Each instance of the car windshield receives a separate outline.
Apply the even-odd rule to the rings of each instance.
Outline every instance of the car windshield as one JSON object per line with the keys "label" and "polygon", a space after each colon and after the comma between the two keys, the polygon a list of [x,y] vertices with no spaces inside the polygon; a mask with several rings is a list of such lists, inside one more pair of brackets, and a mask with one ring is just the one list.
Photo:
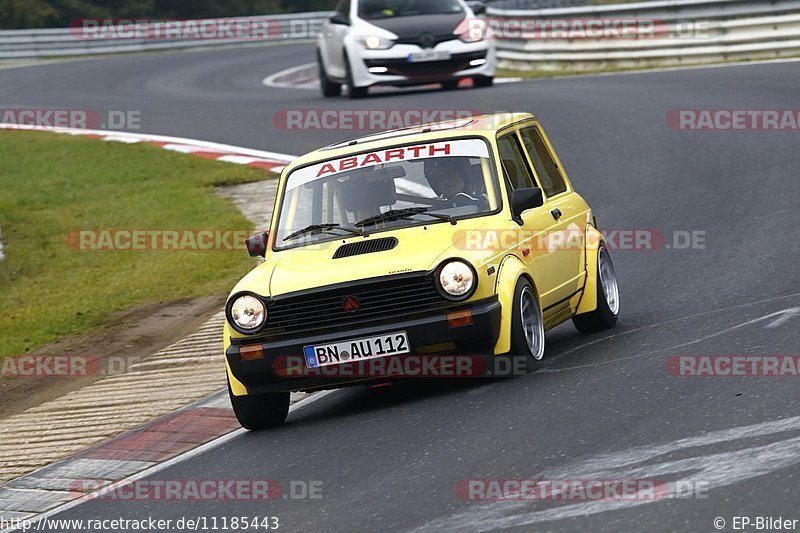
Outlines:
{"label": "car windshield", "polygon": [[463,14],[463,9],[458,0],[362,0],[359,5],[359,17],[369,20],[399,17],[410,16],[447,14]]}
{"label": "car windshield", "polygon": [[276,250],[385,231],[419,224],[456,223],[461,218],[478,216],[495,211],[499,206],[499,195],[486,141],[478,139],[441,140],[428,144],[392,147],[319,163],[295,170],[288,177],[281,201],[278,221],[274,231]]}

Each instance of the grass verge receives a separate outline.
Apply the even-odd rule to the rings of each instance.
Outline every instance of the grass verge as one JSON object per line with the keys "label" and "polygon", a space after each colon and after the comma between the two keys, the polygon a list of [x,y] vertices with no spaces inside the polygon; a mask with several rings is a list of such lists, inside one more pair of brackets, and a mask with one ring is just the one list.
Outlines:
{"label": "grass verge", "polygon": [[140,305],[227,292],[239,277],[254,265],[243,250],[185,251],[81,251],[69,236],[80,230],[124,229],[143,230],[248,230],[252,225],[229,200],[214,194],[213,185],[250,182],[265,179],[264,170],[210,161],[145,145],[129,145],[40,132],[0,131],[0,221],[6,258],[0,262],[0,356],[19,355],[67,336],[111,327],[112,314]]}

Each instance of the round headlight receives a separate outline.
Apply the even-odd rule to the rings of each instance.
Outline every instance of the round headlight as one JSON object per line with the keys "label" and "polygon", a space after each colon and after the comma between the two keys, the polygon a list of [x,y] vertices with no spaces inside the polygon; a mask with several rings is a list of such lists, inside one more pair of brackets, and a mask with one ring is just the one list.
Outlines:
{"label": "round headlight", "polygon": [[442,267],[439,273],[439,282],[441,287],[445,293],[456,298],[464,296],[471,292],[476,282],[474,270],[466,263],[458,260],[454,260]]}
{"label": "round headlight", "polygon": [[235,299],[230,306],[230,319],[240,332],[251,332],[256,330],[264,324],[266,319],[266,308],[263,302],[254,296],[250,295],[242,295]]}

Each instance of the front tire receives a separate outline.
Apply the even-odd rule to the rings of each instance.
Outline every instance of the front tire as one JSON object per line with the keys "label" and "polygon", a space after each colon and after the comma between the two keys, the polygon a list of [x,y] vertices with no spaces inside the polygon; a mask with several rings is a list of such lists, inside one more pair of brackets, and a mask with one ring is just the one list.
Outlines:
{"label": "front tire", "polygon": [[545,336],[543,315],[536,295],[530,282],[522,277],[517,283],[515,291],[512,309],[511,350],[511,357],[524,356],[528,372],[532,372],[541,368],[545,349]]}
{"label": "front tire", "polygon": [[348,97],[351,99],[360,99],[366,97],[368,93],[368,87],[355,87],[354,82],[353,75],[349,59],[348,60],[347,56],[345,52],[346,81],[348,88]]}
{"label": "front tire", "polygon": [[288,416],[290,401],[290,392],[257,394],[242,396],[234,396],[228,382],[228,390],[233,410],[239,423],[246,429],[255,431],[265,429],[283,424]]}
{"label": "front tire", "polygon": [[318,67],[321,91],[324,97],[337,97],[341,95],[342,89],[342,85],[331,81],[326,72],[322,58],[320,53],[318,51],[317,55]]}
{"label": "front tire", "polygon": [[473,79],[473,86],[476,88],[486,88],[491,87],[494,83],[494,76],[480,76],[482,77],[477,77]]}
{"label": "front tire", "polygon": [[594,311],[572,317],[573,323],[578,331],[585,334],[593,333],[611,328],[617,323],[619,311],[619,292],[616,274],[608,251],[605,245],[601,245],[598,255],[597,279],[597,307]]}
{"label": "front tire", "polygon": [[443,90],[448,91],[456,90],[459,86],[459,80],[448,80],[441,83]]}

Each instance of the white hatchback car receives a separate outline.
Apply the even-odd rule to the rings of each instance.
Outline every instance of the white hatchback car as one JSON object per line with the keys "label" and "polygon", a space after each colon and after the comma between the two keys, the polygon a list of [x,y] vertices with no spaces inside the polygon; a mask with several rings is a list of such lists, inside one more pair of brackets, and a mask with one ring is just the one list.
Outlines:
{"label": "white hatchback car", "polygon": [[440,83],[447,89],[456,88],[460,79],[472,78],[475,88],[492,86],[496,68],[496,56],[494,42],[487,38],[485,27],[475,16],[486,10],[481,2],[466,2],[462,0],[340,0],[335,14],[326,21],[318,41],[317,56],[322,92],[325,97],[340,96],[343,84],[348,85],[348,93],[351,98],[365,97],[371,85],[403,86]]}

